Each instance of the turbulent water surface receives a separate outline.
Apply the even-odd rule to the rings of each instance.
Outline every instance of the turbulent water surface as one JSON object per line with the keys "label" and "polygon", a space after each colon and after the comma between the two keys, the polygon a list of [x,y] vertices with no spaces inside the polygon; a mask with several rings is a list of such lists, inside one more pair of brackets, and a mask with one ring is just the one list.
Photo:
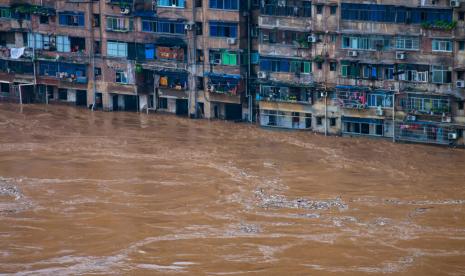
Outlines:
{"label": "turbulent water surface", "polygon": [[169,115],[125,113],[106,113],[56,106],[25,106],[21,113],[17,105],[0,104],[0,273],[24,275],[128,274],[243,275],[353,275],[393,274],[412,275],[465,275],[465,150],[406,144],[396,144],[383,140],[324,137],[307,132],[271,131],[244,124],[202,120],[190,120]]}

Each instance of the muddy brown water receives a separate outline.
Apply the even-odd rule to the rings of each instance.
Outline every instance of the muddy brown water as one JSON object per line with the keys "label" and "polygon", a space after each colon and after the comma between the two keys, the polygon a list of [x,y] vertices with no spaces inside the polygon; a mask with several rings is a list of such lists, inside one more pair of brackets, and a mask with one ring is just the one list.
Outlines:
{"label": "muddy brown water", "polygon": [[95,112],[69,107],[28,105],[20,112],[18,105],[0,104],[0,273],[24,275],[116,275],[160,275],[173,274],[198,275],[465,275],[465,150],[410,144],[394,144],[388,141],[359,138],[324,137],[306,132],[272,131],[245,124],[202,120],[190,120],[169,115]]}

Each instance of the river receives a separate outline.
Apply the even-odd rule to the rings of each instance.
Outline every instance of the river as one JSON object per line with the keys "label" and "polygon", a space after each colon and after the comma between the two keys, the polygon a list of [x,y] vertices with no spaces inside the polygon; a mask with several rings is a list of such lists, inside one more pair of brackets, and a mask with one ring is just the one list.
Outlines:
{"label": "river", "polygon": [[79,274],[112,275],[182,274],[187,275],[369,275],[383,274],[408,275],[465,275],[465,151],[460,149],[410,144],[395,144],[389,141],[361,138],[327,137],[311,133],[268,130],[252,125],[220,121],[192,120],[171,115],[97,112],[62,106],[26,105],[21,112],[18,105],[0,104],[0,273],[23,275],[74,275]]}

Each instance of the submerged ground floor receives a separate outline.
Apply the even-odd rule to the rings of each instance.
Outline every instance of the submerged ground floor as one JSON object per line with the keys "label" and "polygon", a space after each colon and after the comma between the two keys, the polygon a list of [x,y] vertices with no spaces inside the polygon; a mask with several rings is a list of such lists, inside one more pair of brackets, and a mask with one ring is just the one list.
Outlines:
{"label": "submerged ground floor", "polygon": [[[249,108],[249,103],[239,98],[232,99],[224,95],[213,97],[202,94],[193,99],[188,93],[177,91],[149,94],[123,94],[118,91],[106,93],[94,93],[82,86],[76,85],[57,86],[40,84],[36,86],[24,84],[14,85],[2,82],[0,86],[0,101],[21,102],[25,104],[30,103],[63,104],[103,111],[126,111],[151,113],[156,112],[163,112],[175,114],[180,116],[237,121],[251,121],[263,127],[307,131],[329,135],[356,136],[365,136],[400,141],[444,145],[465,146],[465,124],[456,123],[442,116],[412,116],[399,110],[394,117],[391,107],[370,109],[346,109],[333,103],[329,104],[321,99],[316,98],[310,102],[294,102],[256,101],[253,108]],[[253,115],[249,117],[251,111]]]}

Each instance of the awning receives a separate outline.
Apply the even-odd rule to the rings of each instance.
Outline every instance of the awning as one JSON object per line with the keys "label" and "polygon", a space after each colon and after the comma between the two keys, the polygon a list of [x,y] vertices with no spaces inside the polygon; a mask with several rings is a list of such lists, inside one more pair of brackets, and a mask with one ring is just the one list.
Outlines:
{"label": "awning", "polygon": [[171,47],[173,46],[177,46],[181,47],[186,46],[186,42],[182,38],[174,37],[167,37],[163,36],[156,39],[155,40],[155,44],[163,46],[167,46]]}
{"label": "awning", "polygon": [[367,87],[356,86],[342,85],[338,85],[334,88],[343,90],[360,91],[368,91],[371,90]]}
{"label": "awning", "polygon": [[342,118],[342,122],[360,123],[377,124],[383,124],[384,122],[384,120],[383,119],[371,118],[350,117],[343,116]]}
{"label": "awning", "polygon": [[136,10],[137,11],[134,11],[133,15],[138,17],[154,19],[157,15],[155,11],[139,10],[140,11]]}
{"label": "awning", "polygon": [[239,75],[225,74],[221,74],[209,72],[207,72],[203,75],[209,77],[210,79],[215,78],[220,78],[225,79],[223,78],[232,79],[239,79],[243,78]]}

